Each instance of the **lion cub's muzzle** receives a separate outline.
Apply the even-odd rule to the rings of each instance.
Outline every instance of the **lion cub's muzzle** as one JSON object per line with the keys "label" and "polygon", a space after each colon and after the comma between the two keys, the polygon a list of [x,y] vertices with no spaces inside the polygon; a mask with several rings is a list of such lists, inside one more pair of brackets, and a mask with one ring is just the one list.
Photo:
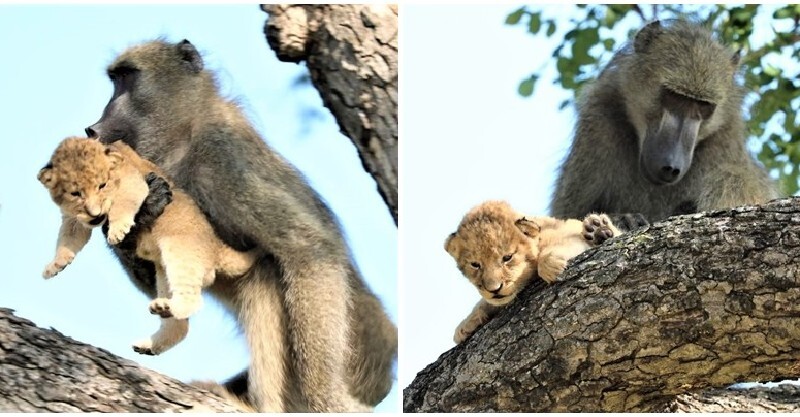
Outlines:
{"label": "lion cub's muzzle", "polygon": [[97,216],[88,221],[87,224],[91,226],[97,226],[101,224],[106,221],[107,216],[104,214]]}

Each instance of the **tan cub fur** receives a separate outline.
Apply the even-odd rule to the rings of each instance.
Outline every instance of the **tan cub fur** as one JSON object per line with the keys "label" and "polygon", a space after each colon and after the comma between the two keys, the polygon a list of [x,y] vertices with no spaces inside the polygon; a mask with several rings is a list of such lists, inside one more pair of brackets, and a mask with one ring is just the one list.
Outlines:
{"label": "tan cub fur", "polygon": [[[92,228],[108,222],[108,242],[114,246],[122,240],[134,224],[134,218],[149,191],[145,176],[152,171],[164,178],[163,172],[157,166],[142,158],[126,144],[119,141],[105,146],[97,140],[71,137],[61,142],[48,164],[38,173],[38,178],[48,189],[53,200],[61,208],[62,220],[55,258],[44,270],[44,278],[51,278],[66,267],[89,240]],[[160,329],[150,337],[134,344],[133,349],[140,353],[154,355],[164,352],[179,343],[188,334],[188,318],[202,306],[201,290],[214,282],[217,273],[229,278],[241,276],[250,269],[258,255],[253,252],[238,252],[223,244],[192,199],[171,183],[173,198],[149,230],[142,230],[136,241],[136,255],[155,264],[158,297],[150,303],[150,313],[162,316]]]}
{"label": "tan cub fur", "polygon": [[445,249],[456,261],[459,269],[477,289],[482,297],[470,314],[457,328],[454,337],[455,343],[461,343],[498,312],[500,308],[511,302],[522,288],[536,275],[551,284],[565,268],[569,259],[613,236],[618,236],[620,232],[605,215],[590,214],[582,222],[574,219],[561,220],[550,217],[525,217],[503,201],[487,201],[471,209],[463,218],[456,232],[449,235],[445,242]]}

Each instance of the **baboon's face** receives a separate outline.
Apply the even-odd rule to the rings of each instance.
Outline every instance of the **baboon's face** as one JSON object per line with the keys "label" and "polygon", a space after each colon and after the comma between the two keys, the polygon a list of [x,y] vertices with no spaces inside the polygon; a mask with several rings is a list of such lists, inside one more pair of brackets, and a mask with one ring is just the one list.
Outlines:
{"label": "baboon's face", "polygon": [[499,306],[508,304],[535,274],[537,253],[536,240],[525,235],[513,221],[502,222],[481,222],[460,227],[457,232],[449,236],[444,247],[456,261],[460,270],[476,288],[480,294],[488,303]]}
{"label": "baboon's face", "polygon": [[122,140],[145,157],[152,158],[159,148],[152,143],[181,123],[190,115],[194,114],[192,107],[196,102],[203,65],[202,60],[192,44],[185,40],[177,44],[155,41],[132,47],[121,54],[106,70],[113,85],[114,91],[98,122],[86,129],[87,136],[99,138],[104,144]]}
{"label": "baboon's face", "polygon": [[691,167],[694,150],[700,142],[714,133],[725,123],[728,104],[731,96],[735,95],[734,73],[738,63],[738,56],[710,37],[707,33],[694,31],[680,22],[666,28],[655,22],[644,27],[635,37],[632,64],[626,69],[628,87],[626,100],[630,119],[636,130],[639,141],[639,164],[642,175],[653,184],[662,185],[675,184],[681,180]]}
{"label": "baboon's face", "polygon": [[673,184],[679,182],[690,168],[700,129],[703,123],[711,118],[715,109],[715,105],[709,102],[693,99],[663,87],[660,93],[657,105],[658,110],[648,125],[647,130],[641,141],[639,162],[641,171],[644,177],[651,182],[658,185]]}

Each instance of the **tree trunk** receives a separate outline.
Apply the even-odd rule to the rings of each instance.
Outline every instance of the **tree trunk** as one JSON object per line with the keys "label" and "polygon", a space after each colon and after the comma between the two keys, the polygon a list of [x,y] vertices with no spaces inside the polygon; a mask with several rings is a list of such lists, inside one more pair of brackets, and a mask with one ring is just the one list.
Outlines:
{"label": "tree trunk", "polygon": [[[798,377],[791,368],[800,357],[800,227],[800,198],[776,200],[762,206],[677,217],[619,237],[576,258],[562,275],[562,281],[548,287],[538,282],[526,288],[512,304],[462,344],[443,354],[437,361],[424,369],[404,391],[404,411],[472,412],[489,411],[592,411],[596,412],[690,410],[726,391],[705,391],[739,382],[766,381]],[[740,411],[755,401],[742,393],[715,404],[716,410]],[[798,391],[787,387],[789,405],[765,397],[756,401],[766,409],[797,409]]]}
{"label": "tree trunk", "polygon": [[183,411],[232,412],[242,411],[211,393],[143,368],[131,361],[115,356],[104,350],[72,340],[57,331],[38,328],[32,322],[15,316],[12,310],[0,308],[0,412],[179,412]]}
{"label": "tree trunk", "polygon": [[306,61],[312,83],[320,93],[324,103],[336,118],[343,133],[351,139],[357,149],[364,167],[375,179],[379,190],[397,225],[398,217],[398,127],[397,120],[398,48],[397,6],[387,5],[261,5],[262,10],[269,14],[264,30],[268,43],[281,61],[294,62]]}

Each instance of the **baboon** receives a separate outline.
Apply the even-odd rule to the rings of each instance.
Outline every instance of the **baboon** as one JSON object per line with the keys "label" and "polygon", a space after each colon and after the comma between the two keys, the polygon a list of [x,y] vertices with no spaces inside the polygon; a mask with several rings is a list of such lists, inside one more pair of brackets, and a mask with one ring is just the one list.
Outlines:
{"label": "baboon", "polygon": [[[128,48],[113,61],[107,71],[115,90],[99,121],[86,129],[88,135],[107,143],[122,140],[164,170],[175,186],[187,192],[197,203],[221,239],[232,248],[243,251],[257,247],[266,253],[249,273],[228,286],[210,289],[238,318],[250,347],[251,363],[248,370],[226,382],[226,388],[261,412],[302,411],[337,412],[366,410],[387,395],[393,380],[392,367],[397,351],[397,331],[378,300],[367,287],[354,264],[335,217],[299,172],[266,144],[235,104],[221,97],[213,74],[204,68],[203,59],[187,39],[175,44],[159,39]],[[138,288],[152,294],[151,279],[141,261],[123,252],[118,254]],[[227,284],[218,280],[214,286]]]}
{"label": "baboon", "polygon": [[639,213],[651,222],[675,215],[760,203],[778,197],[777,189],[766,173],[745,149],[745,129],[741,113],[743,93],[735,78],[740,56],[714,39],[707,29],[683,20],[675,20],[667,23],[653,22],[642,28],[631,42],[618,51],[594,83],[586,87],[578,103],[578,120],[571,149],[561,168],[551,203],[551,214],[556,217],[579,218],[593,212],[616,213]]}

